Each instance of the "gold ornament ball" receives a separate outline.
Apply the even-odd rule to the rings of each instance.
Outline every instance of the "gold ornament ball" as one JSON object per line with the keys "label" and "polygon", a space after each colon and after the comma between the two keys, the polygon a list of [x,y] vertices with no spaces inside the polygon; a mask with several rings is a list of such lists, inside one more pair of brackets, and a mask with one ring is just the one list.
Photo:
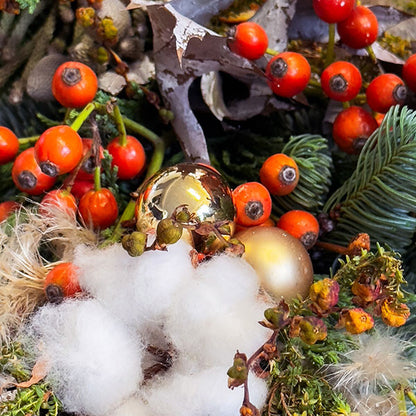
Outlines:
{"label": "gold ornament ball", "polygon": [[206,221],[215,222],[224,220],[233,221],[234,217],[234,208],[231,189],[220,174],[210,166],[196,163],[180,163],[161,170],[146,181],[138,190],[139,195],[136,204],[137,229],[144,231],[155,229],[160,220],[170,217],[178,206],[186,205],[189,211],[201,222]]}
{"label": "gold ornament ball", "polygon": [[245,247],[245,251],[243,257],[255,270],[259,278],[259,284],[271,297],[278,301],[283,297],[287,302],[299,295],[305,297],[309,294],[309,289],[313,281],[313,267],[309,254],[301,242],[284,231],[276,227],[262,227],[256,226],[239,232],[234,236],[243,243]]}

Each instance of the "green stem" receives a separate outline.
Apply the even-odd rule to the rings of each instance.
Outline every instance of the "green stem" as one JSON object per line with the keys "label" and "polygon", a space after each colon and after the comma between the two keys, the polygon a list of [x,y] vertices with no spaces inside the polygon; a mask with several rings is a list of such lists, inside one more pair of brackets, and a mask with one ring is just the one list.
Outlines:
{"label": "green stem", "polygon": [[405,392],[408,397],[414,406],[416,406],[416,396],[414,392],[408,388],[404,390],[406,391]]}
{"label": "green stem", "polygon": [[270,55],[275,56],[279,54],[279,52],[273,49],[269,48],[267,48],[265,53]]}
{"label": "green stem", "polygon": [[150,130],[140,124],[129,119],[125,117],[122,118],[127,129],[132,131],[142,136],[152,143],[154,148],[152,156],[148,165],[145,179],[150,177],[160,169],[163,163],[165,151],[165,144],[164,139],[154,133]]}
{"label": "green stem", "polygon": [[68,119],[69,121],[71,110],[71,108],[67,108],[65,114],[63,122],[63,124],[67,124]]}
{"label": "green stem", "polygon": [[378,64],[378,61],[375,54],[373,49],[371,45],[370,45],[365,48],[369,56],[373,62],[373,63]]}
{"label": "green stem", "polygon": [[101,170],[100,166],[96,166],[94,169],[94,190],[97,191],[101,190]]}
{"label": "green stem", "polygon": [[38,139],[40,136],[38,135],[36,136],[32,136],[23,138],[19,138],[18,141],[19,141],[19,145],[23,145],[35,143]]}
{"label": "green stem", "polygon": [[96,107],[97,106],[93,103],[89,103],[89,104],[84,107],[84,108],[77,117],[72,124],[71,127],[73,130],[78,131],[82,125],[87,119],[92,112]]}
{"label": "green stem", "polygon": [[344,101],[346,102],[342,102],[342,105],[343,109],[346,109],[350,107],[351,105],[349,101]]}
{"label": "green stem", "polygon": [[408,415],[407,410],[405,398],[404,390],[403,386],[399,385],[397,388],[396,392],[398,403],[399,412],[399,416],[406,416]]}
{"label": "green stem", "polygon": [[126,130],[123,118],[120,111],[119,107],[116,103],[114,106],[113,115],[119,134],[119,142],[120,146],[124,147],[127,145]]}
{"label": "green stem", "polygon": [[328,24],[328,36],[327,53],[325,61],[325,67],[326,67],[331,64],[334,60],[334,56],[335,36],[335,32],[336,28],[335,23],[332,23]]}

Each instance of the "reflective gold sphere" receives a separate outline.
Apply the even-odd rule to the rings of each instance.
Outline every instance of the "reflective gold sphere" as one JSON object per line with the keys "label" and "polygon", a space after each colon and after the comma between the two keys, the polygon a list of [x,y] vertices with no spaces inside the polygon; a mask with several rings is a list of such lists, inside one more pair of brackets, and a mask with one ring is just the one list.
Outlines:
{"label": "reflective gold sphere", "polygon": [[231,190],[221,175],[214,169],[207,165],[192,163],[180,163],[161,170],[146,181],[138,190],[139,196],[136,203],[137,228],[143,231],[155,229],[160,220],[170,217],[178,206],[186,205],[189,211],[197,217],[201,222],[206,221],[215,222],[224,220],[233,221],[234,217],[234,209]]}
{"label": "reflective gold sphere", "polygon": [[310,257],[306,249],[300,241],[277,227],[262,227],[256,226],[239,232],[234,236],[244,244],[245,250],[243,257],[255,270],[259,278],[260,286],[273,298],[278,302],[282,297],[288,301],[298,295],[305,297],[309,294],[309,289],[313,281],[313,269]]}

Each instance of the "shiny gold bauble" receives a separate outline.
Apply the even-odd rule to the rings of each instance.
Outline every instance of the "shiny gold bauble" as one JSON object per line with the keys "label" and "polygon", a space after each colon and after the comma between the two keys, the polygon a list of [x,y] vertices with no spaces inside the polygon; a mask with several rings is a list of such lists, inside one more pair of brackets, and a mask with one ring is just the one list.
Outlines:
{"label": "shiny gold bauble", "polygon": [[234,217],[234,206],[232,200],[232,192],[222,176],[214,169],[207,165],[195,163],[180,163],[161,170],[146,181],[138,190],[139,195],[136,205],[137,228],[143,231],[154,230],[160,220],[170,217],[177,207],[185,205],[189,211],[201,222],[207,221],[216,222],[224,220],[233,221]]}
{"label": "shiny gold bauble", "polygon": [[306,298],[313,280],[313,269],[310,257],[306,249],[300,241],[277,227],[262,227],[256,226],[239,232],[234,236],[243,243],[245,247],[245,251],[243,257],[255,270],[259,278],[260,286],[273,298],[278,302],[282,297],[288,301],[298,295]]}

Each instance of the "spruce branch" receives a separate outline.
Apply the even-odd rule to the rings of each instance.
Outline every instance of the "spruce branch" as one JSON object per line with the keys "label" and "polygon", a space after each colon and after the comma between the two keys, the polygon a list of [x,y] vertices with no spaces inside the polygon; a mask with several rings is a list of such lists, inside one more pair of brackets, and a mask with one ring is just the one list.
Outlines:
{"label": "spruce branch", "polygon": [[329,213],[337,219],[336,229],[328,235],[327,239],[332,242],[342,244],[350,240],[352,236],[364,232],[369,234],[373,242],[381,241],[395,250],[402,252],[411,244],[416,228],[415,206],[416,202],[416,112],[404,107],[395,106],[389,110],[380,126],[367,141],[358,159],[356,169],[340,188],[335,191],[325,204],[324,211]]}
{"label": "spruce branch", "polygon": [[326,139],[318,135],[304,134],[291,137],[282,150],[282,152],[292,157],[297,163],[299,170],[299,182],[296,188],[288,195],[281,197],[273,197],[274,204],[273,208],[276,213],[281,214],[289,210],[296,209],[306,210],[312,213],[318,213],[323,206],[330,187],[332,160],[329,154],[328,144]]}

